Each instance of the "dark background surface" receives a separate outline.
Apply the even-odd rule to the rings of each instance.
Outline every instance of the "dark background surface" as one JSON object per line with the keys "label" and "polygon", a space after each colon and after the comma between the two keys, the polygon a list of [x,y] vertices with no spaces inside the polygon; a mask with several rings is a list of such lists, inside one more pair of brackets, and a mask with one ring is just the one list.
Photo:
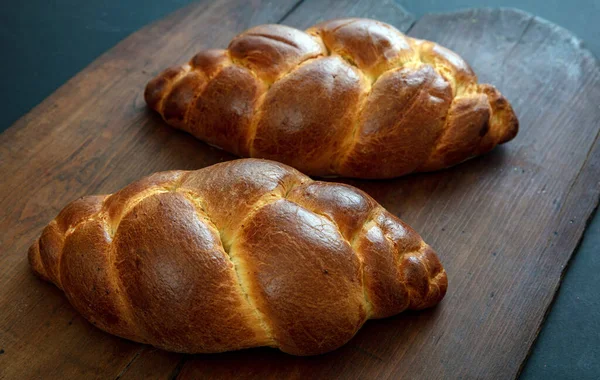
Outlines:
{"label": "dark background surface", "polygon": [[[0,116],[0,131],[4,130],[92,61],[128,35],[145,25],[191,2],[187,0],[128,0],[102,0],[86,1],[65,0],[53,1],[31,0],[27,2],[13,2],[3,5],[0,14],[0,48],[2,52],[0,71],[3,75],[3,90],[0,94],[2,109]],[[565,274],[564,280],[523,372],[521,379],[586,379],[598,378],[600,371],[600,299],[598,292],[600,287],[596,281],[600,272],[600,217],[597,212]],[[574,32],[596,56],[600,56],[600,0],[579,0],[566,2],[562,0],[420,0],[395,0],[418,18],[426,13],[451,11],[471,7],[516,7],[552,21]]]}

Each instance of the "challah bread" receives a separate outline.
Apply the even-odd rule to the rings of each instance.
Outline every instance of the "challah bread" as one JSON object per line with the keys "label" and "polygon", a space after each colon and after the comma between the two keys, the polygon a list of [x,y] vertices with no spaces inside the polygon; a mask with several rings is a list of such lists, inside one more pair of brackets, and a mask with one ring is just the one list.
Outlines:
{"label": "challah bread", "polygon": [[407,37],[388,24],[368,19],[343,19],[329,21],[313,26],[305,32],[281,25],[263,25],[252,28],[234,38],[226,50],[206,50],[194,56],[188,64],[167,69],[147,84],[145,98],[149,106],[160,113],[167,123],[211,144],[240,156],[273,159],[290,165],[309,175],[334,175],[363,178],[390,178],[414,172],[436,170],[454,165],[512,139],[518,132],[518,121],[508,101],[491,85],[477,83],[476,75],[463,59],[451,51],[431,42]]}
{"label": "challah bread", "polygon": [[406,310],[432,307],[444,297],[447,286],[446,274],[434,251],[407,225],[385,210],[365,193],[351,186],[316,181],[283,164],[257,159],[244,159],[219,164],[196,171],[175,171],[158,173],[133,183],[115,194],[85,197],[71,203],[48,225],[29,251],[30,264],[36,274],[62,289],[73,306],[94,325],[112,334],[172,351],[192,353],[210,353],[260,346],[272,346],[294,355],[308,355],[328,352],[346,343],[368,318],[384,318]]}

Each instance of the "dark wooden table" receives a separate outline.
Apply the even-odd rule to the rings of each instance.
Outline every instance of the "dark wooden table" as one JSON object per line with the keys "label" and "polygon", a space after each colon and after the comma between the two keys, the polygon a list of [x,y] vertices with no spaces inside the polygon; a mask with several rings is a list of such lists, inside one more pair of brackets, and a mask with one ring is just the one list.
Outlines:
{"label": "dark wooden table", "polygon": [[[497,378],[514,377],[522,366],[557,288],[565,266],[579,240],[600,193],[600,156],[597,140],[600,124],[600,70],[594,57],[567,31],[524,13],[507,10],[484,10],[426,16],[417,20],[390,1],[375,4],[365,1],[284,1],[271,4],[226,1],[199,2],[137,32],[98,59],[0,136],[0,162],[5,181],[0,182],[2,235],[0,265],[0,340],[4,352],[0,357],[0,376],[12,377],[183,377],[322,377]],[[446,171],[386,181],[346,181],[370,193],[387,208],[413,225],[440,254],[450,276],[450,292],[438,308],[368,323],[349,344],[331,354],[301,359],[270,349],[256,349],[216,355],[185,356],[168,353],[107,335],[81,319],[58,290],[34,278],[28,271],[25,252],[39,231],[67,202],[84,194],[112,192],[143,175],[160,170],[197,168],[233,158],[166,126],[145,108],[141,94],[146,81],[164,67],[185,60],[202,48],[225,46],[234,34],[256,23],[279,22],[302,28],[326,18],[362,15],[386,21],[413,36],[434,40],[457,51],[471,63],[482,81],[496,84],[514,105],[523,126],[517,139],[492,153]]]}

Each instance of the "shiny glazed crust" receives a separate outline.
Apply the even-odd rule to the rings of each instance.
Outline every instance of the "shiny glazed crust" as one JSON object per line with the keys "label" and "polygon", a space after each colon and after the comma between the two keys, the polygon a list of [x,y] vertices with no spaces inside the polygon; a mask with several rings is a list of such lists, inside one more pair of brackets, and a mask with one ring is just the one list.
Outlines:
{"label": "shiny glazed crust", "polygon": [[48,225],[29,251],[30,265],[37,275],[62,289],[73,306],[94,325],[112,334],[172,351],[192,353],[210,353],[260,346],[271,346],[296,355],[309,355],[327,352],[346,344],[368,318],[384,318],[406,310],[432,307],[444,297],[447,286],[446,274],[434,251],[407,225],[385,210],[365,193],[351,186],[316,181],[283,164],[257,159],[244,159],[219,164],[196,171],[173,171],[154,174],[131,184],[115,194],[85,197],[71,203]]}
{"label": "shiny glazed crust", "polygon": [[160,113],[167,123],[211,144],[241,156],[273,159],[290,165],[309,175],[335,175],[363,178],[390,178],[414,172],[436,170],[454,165],[474,156],[487,152],[497,145],[511,140],[518,133],[518,121],[508,101],[491,85],[477,83],[477,78],[467,63],[455,53],[432,42],[407,37],[388,24],[368,19],[344,19],[327,21],[312,27],[305,32],[282,25],[263,25],[252,28],[234,38],[226,50],[209,50],[198,53],[188,64],[167,69],[148,83],[144,94],[148,105]]}

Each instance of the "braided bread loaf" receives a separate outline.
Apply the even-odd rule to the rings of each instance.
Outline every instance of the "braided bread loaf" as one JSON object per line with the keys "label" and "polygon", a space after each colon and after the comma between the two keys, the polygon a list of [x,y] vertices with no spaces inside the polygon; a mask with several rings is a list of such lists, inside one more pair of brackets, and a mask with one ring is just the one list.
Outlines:
{"label": "braided bread loaf", "polygon": [[309,175],[336,175],[364,178],[390,178],[418,171],[431,171],[454,165],[512,139],[518,132],[518,121],[509,103],[492,85],[477,84],[477,78],[467,63],[456,54],[434,43],[407,37],[389,25],[368,19],[346,19],[329,21],[312,27],[305,32],[281,25],[265,25],[252,28],[233,39],[227,50],[209,50],[198,53],[187,65],[167,69],[147,84],[145,98],[149,106],[159,112],[170,125],[188,132],[200,139],[238,155],[271,159],[291,165]]}
{"label": "braided bread loaf", "polygon": [[87,319],[100,328],[116,335],[172,351],[194,353],[218,352],[267,345],[298,355],[318,354],[332,350],[346,343],[367,319],[388,317],[407,309],[421,309],[435,305],[444,297],[447,286],[446,274],[435,253],[411,228],[385,210],[364,192],[347,185],[318,182],[283,164],[255,159],[246,159],[223,163],[192,172],[176,171],[158,173],[133,183],[113,195],[84,197],[70,204],[48,225],[29,251],[30,264],[36,274],[61,288],[73,306]]}

